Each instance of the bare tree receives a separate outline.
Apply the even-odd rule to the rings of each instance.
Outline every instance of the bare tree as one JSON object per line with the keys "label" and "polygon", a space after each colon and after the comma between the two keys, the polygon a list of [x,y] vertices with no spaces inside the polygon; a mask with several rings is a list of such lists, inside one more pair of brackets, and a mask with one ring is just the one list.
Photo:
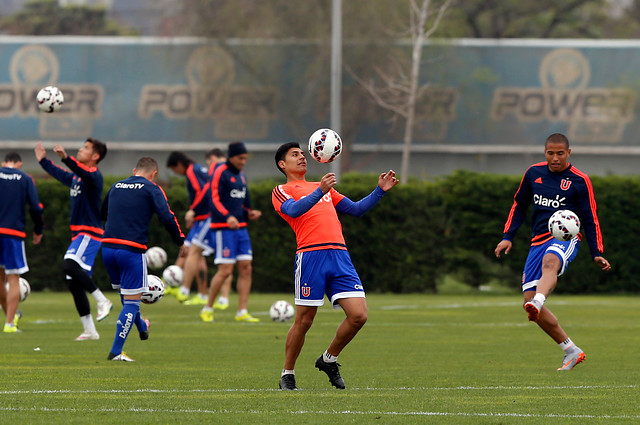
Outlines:
{"label": "bare tree", "polygon": [[424,43],[434,34],[453,0],[444,0],[438,8],[434,18],[430,22],[431,6],[431,0],[422,0],[420,5],[417,0],[410,0],[410,23],[409,32],[412,42],[412,50],[409,75],[400,63],[394,63],[395,70],[389,71],[374,66],[374,70],[380,82],[380,87],[374,78],[366,81],[351,73],[354,78],[369,94],[377,105],[392,112],[395,116],[399,116],[405,120],[402,158],[400,174],[401,182],[404,183],[408,182],[411,145],[413,140],[416,111],[416,106],[426,93],[429,84],[419,86],[420,68]]}

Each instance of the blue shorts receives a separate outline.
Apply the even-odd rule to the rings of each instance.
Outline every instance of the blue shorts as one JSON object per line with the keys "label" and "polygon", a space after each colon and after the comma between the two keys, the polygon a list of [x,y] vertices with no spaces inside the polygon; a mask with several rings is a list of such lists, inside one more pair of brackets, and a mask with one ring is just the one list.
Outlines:
{"label": "blue shorts", "polygon": [[195,221],[188,234],[185,239],[184,245],[189,246],[193,243],[203,249],[202,256],[210,256],[213,252],[213,248],[201,243],[195,243],[194,240],[198,239],[201,234],[203,238],[207,236],[210,224],[210,219]]}
{"label": "blue shorts", "polygon": [[215,253],[214,264],[235,264],[237,261],[252,260],[252,248],[250,239],[247,227],[245,227],[235,230],[226,229],[214,230],[210,229],[202,230],[201,234],[194,238],[193,243],[198,246],[204,249],[209,249]]}
{"label": "blue shorts", "polygon": [[522,280],[522,290],[523,292],[536,290],[538,282],[542,274],[542,261],[545,254],[550,253],[554,254],[561,260],[561,266],[557,276],[561,276],[566,270],[568,266],[576,257],[580,243],[579,238],[575,237],[569,241],[560,241],[553,238],[543,244],[531,247],[525,265]]}
{"label": "blue shorts", "polygon": [[334,308],[339,308],[337,300],[347,298],[365,297],[364,289],[347,250],[339,250],[330,249],[297,253],[294,269],[295,297],[295,304],[307,306],[323,306],[325,294],[329,299]]}
{"label": "blue shorts", "polygon": [[[64,256],[64,259],[71,259],[78,263],[91,277],[92,273],[92,268],[101,245],[101,241],[84,234],[79,234],[73,238]],[[71,279],[68,275],[66,279]]]}
{"label": "blue shorts", "polygon": [[104,263],[110,278],[111,282],[113,288],[119,290],[122,295],[134,295],[148,291],[146,256],[142,253],[134,252],[123,249],[118,249],[107,247],[102,247],[102,255]]}
{"label": "blue shorts", "polygon": [[0,268],[5,268],[5,274],[20,275],[29,271],[26,258],[24,240],[12,237],[0,236]]}

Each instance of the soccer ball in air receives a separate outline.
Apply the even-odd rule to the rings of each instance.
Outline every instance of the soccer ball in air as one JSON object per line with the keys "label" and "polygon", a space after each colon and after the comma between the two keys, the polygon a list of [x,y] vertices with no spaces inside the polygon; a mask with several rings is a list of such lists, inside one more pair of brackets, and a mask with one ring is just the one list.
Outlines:
{"label": "soccer ball in air", "polygon": [[164,283],[172,287],[176,287],[180,286],[183,280],[183,270],[180,266],[174,265],[169,265],[163,272],[162,276]]}
{"label": "soccer ball in air", "polygon": [[285,322],[290,320],[294,315],[295,311],[292,305],[286,301],[282,300],[277,300],[270,308],[270,316],[273,321],[280,322]]}
{"label": "soccer ball in air", "polygon": [[[28,282],[25,278],[21,277],[19,279],[19,283],[20,295],[19,302],[21,302],[25,301],[31,292],[30,284]],[[9,284],[7,281],[6,286],[6,290],[8,293],[9,289]]]}
{"label": "soccer ball in air", "polygon": [[334,131],[330,129],[319,129],[310,136],[308,144],[308,150],[313,159],[321,163],[329,163],[335,160],[342,151],[342,142],[340,136]]}
{"label": "soccer ball in air", "polygon": [[579,233],[580,229],[580,220],[576,214],[569,210],[559,210],[553,213],[548,222],[548,228],[553,237],[561,241],[569,241]]}
{"label": "soccer ball in air", "polygon": [[38,92],[37,97],[38,106],[41,111],[48,113],[56,112],[60,109],[64,102],[64,98],[62,92],[56,87],[52,86],[48,86],[43,88]]}
{"label": "soccer ball in air", "polygon": [[167,254],[165,250],[160,247],[155,246],[148,249],[145,254],[147,261],[148,267],[154,269],[158,269],[164,266],[167,260]]}
{"label": "soccer ball in air", "polygon": [[148,286],[148,290],[141,295],[141,301],[146,304],[153,304],[159,301],[163,297],[164,293],[164,285],[162,281],[158,276],[152,275],[147,275]]}

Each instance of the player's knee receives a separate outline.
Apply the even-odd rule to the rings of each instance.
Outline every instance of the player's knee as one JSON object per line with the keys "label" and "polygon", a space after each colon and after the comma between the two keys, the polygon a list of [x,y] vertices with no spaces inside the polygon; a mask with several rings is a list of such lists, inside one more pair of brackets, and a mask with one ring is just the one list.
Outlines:
{"label": "player's knee", "polygon": [[366,322],[368,318],[368,316],[366,310],[364,311],[349,315],[349,320],[353,325],[358,327],[361,328]]}
{"label": "player's knee", "polygon": [[77,270],[80,266],[74,261],[70,259],[66,259],[63,261],[62,268],[63,272],[67,275],[73,275]]}

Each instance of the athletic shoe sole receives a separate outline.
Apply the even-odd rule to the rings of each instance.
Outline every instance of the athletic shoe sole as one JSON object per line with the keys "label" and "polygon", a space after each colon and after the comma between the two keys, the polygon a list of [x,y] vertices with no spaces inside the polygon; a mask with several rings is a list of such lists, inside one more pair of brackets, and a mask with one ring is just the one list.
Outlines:
{"label": "athletic shoe sole", "polygon": [[539,317],[540,311],[533,303],[529,302],[524,305],[525,310],[528,314],[528,320],[536,323]]}

